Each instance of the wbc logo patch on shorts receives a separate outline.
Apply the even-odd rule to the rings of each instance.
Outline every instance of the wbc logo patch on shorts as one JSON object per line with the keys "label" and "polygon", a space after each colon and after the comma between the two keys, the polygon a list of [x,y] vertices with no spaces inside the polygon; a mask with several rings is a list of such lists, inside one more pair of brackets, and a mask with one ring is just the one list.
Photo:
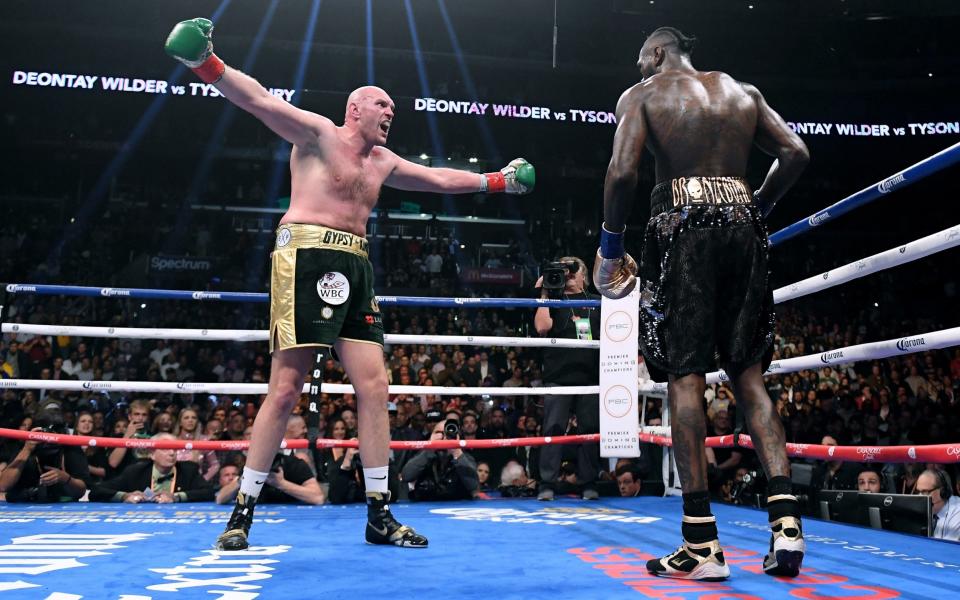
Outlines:
{"label": "wbc logo patch on shorts", "polygon": [[342,305],[348,300],[350,289],[350,284],[346,277],[340,272],[327,272],[317,281],[317,292],[320,298],[325,302],[332,305]]}

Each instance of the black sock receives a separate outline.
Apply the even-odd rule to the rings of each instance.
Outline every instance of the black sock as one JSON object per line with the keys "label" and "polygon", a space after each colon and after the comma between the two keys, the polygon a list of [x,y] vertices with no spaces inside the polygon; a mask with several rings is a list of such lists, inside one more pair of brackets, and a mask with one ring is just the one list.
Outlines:
{"label": "black sock", "polygon": [[[767,486],[767,493],[768,501],[767,505],[769,521],[773,522],[783,517],[789,516],[796,517],[800,517],[800,506],[798,500],[793,496],[792,483],[789,477],[783,476],[778,476],[770,479]],[[784,498],[772,501],[768,499],[777,496],[791,496],[788,498]]]}
{"label": "black sock", "polygon": [[[691,543],[704,543],[718,538],[718,533],[715,520],[705,523],[689,523],[684,521],[681,528],[684,539]],[[711,517],[709,493],[706,491],[683,494],[683,511],[685,516],[692,517]]]}
{"label": "black sock", "polygon": [[793,492],[791,479],[786,476],[776,476],[769,479],[767,486],[767,496],[784,495],[792,495]]}
{"label": "black sock", "polygon": [[710,499],[708,491],[685,493],[682,495],[683,501],[683,511],[685,515],[695,517],[707,517],[712,516],[710,509]]}

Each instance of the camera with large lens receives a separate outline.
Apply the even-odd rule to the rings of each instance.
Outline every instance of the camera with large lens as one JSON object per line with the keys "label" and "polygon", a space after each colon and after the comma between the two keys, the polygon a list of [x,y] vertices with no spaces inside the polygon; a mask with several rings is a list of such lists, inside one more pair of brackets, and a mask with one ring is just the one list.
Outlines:
{"label": "camera with large lens", "polygon": [[[34,448],[34,453],[41,468],[47,466],[59,469],[62,468],[63,456],[63,448],[60,444],[45,443],[41,442]],[[66,426],[61,422],[52,422],[39,427],[39,430],[44,433],[57,434],[66,434]]]}
{"label": "camera with large lens", "polygon": [[453,440],[459,439],[461,429],[459,422],[455,419],[447,419],[444,425],[444,439]]}
{"label": "camera with large lens", "polygon": [[545,264],[541,269],[541,274],[543,278],[542,285],[543,289],[547,292],[549,298],[558,299],[563,299],[563,292],[566,286],[567,277],[577,272],[578,268],[577,264],[573,262],[565,262],[556,261]]}
{"label": "camera with large lens", "polygon": [[730,493],[731,499],[734,504],[751,506],[761,508],[765,500],[763,492],[766,485],[766,478],[763,472],[759,472],[755,470],[744,474],[740,482],[735,482]]}

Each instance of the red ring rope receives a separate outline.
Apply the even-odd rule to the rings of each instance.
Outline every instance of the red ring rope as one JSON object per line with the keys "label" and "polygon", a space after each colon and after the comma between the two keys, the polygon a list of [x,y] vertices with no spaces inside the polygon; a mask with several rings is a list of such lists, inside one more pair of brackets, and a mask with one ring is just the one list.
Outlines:
{"label": "red ring rope", "polygon": [[[859,462],[884,462],[895,463],[914,462],[953,463],[960,462],[960,443],[922,446],[829,446],[787,443],[787,452],[792,457]],[[161,440],[130,438],[108,438],[34,432],[0,428],[0,438],[51,443],[72,446],[96,446],[108,448],[177,449],[226,451],[247,449],[249,441],[179,440]],[[600,434],[498,439],[455,440],[391,441],[390,448],[396,450],[444,449],[460,448],[475,449],[591,443],[599,442]],[[316,443],[318,448],[357,448],[358,442],[350,440],[318,439]],[[733,447],[733,435],[705,438],[707,447]],[[665,446],[672,446],[670,437],[640,433],[639,441]],[[307,439],[284,440],[286,449],[308,449],[309,443]],[[753,448],[749,435],[741,435],[741,446]]]}

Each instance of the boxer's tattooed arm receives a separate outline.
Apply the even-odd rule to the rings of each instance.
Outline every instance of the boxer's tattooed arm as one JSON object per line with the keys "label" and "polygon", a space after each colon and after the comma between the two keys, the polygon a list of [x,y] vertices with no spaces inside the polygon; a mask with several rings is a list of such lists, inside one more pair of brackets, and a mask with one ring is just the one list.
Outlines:
{"label": "boxer's tattooed arm", "polygon": [[605,178],[604,191],[604,221],[608,230],[615,233],[622,232],[632,207],[637,183],[639,163],[647,135],[646,119],[643,109],[643,91],[636,86],[624,92],[618,102],[617,115],[618,126],[614,138],[612,156]]}

